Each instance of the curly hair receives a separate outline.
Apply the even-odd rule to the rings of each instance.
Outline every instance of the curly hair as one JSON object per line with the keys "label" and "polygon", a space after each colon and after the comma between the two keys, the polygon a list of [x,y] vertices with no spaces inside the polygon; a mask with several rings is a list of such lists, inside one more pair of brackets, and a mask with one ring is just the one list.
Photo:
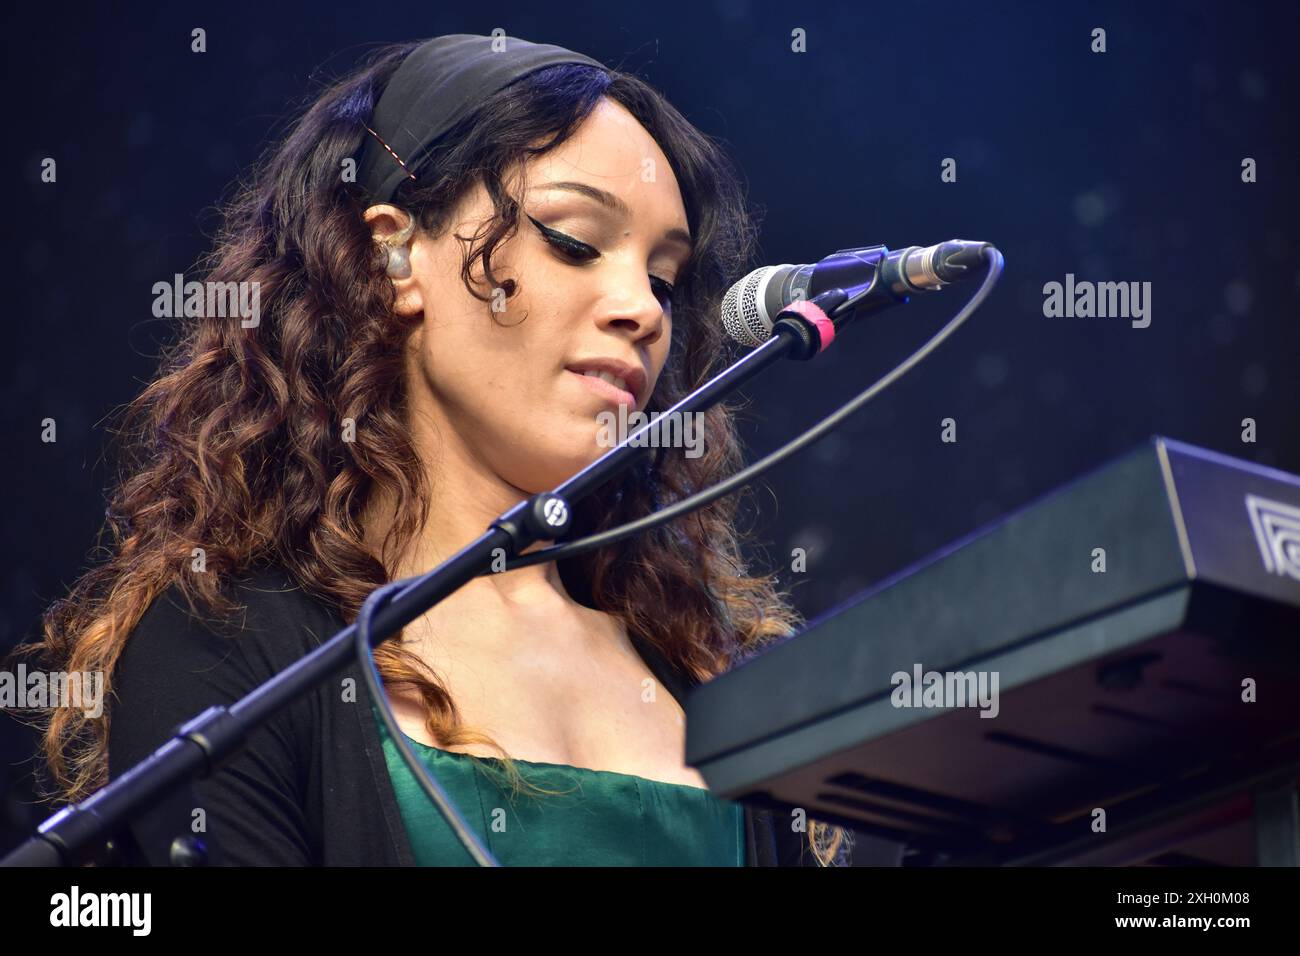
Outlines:
{"label": "curly hair", "polygon": [[[22,649],[68,671],[101,671],[109,689],[114,666],[132,630],[157,596],[175,584],[190,603],[224,614],[236,608],[223,585],[262,561],[282,563],[302,589],[352,622],[369,592],[392,579],[381,555],[418,535],[429,513],[432,488],[409,436],[402,347],[419,321],[394,314],[394,292],[363,216],[366,200],[349,173],[382,88],[416,42],[377,49],[355,72],[326,86],[261,158],[222,209],[221,230],[199,269],[209,282],[258,282],[262,319],[253,329],[219,316],[184,316],[152,382],[121,411],[119,473],[99,539],[101,557],[42,618],[42,639]],[[673,295],[676,333],[647,413],[664,410],[719,371],[727,350],[714,315],[726,285],[749,261],[757,232],[735,170],[718,144],[695,128],[645,81],[621,72],[567,63],[539,71],[493,95],[412,166],[419,179],[405,180],[393,200],[433,234],[443,227],[463,196],[481,180],[495,207],[490,226],[463,255],[462,279],[478,298],[470,267],[480,262],[487,285],[514,295],[514,282],[493,277],[492,251],[518,227],[519,205],[504,184],[526,161],[563,143],[604,97],[625,106],[659,143],[678,178],[695,247]],[[793,632],[800,620],[772,575],[751,574],[742,559],[734,496],[634,539],[560,562],[559,572],[574,599],[611,615],[655,647],[672,665],[700,680],[719,675],[760,647]],[[660,455],[598,490],[574,509],[576,535],[622,524],[731,474],[742,463],[732,405],[706,411],[707,448],[699,458]],[[108,715],[92,720],[73,708],[57,708],[40,718],[47,797],[78,802],[107,780]],[[496,742],[462,723],[449,692],[399,637],[375,649],[385,686],[423,701],[429,733],[444,746]],[[363,513],[376,499],[394,503],[394,520],[379,557],[365,546]],[[822,865],[838,861],[850,838],[841,828],[813,821],[807,840]],[[359,425],[350,441],[340,437],[348,421]],[[205,558],[204,574],[191,570],[197,554]]]}

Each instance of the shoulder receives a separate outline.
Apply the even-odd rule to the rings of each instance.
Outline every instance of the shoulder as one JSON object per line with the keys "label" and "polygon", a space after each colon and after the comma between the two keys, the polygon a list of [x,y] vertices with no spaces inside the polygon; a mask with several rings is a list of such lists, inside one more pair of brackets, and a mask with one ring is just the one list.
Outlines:
{"label": "shoulder", "polygon": [[[110,780],[142,761],[173,736],[180,725],[214,706],[228,707],[283,671],[343,627],[329,608],[301,589],[281,567],[263,567],[225,581],[219,591],[235,605],[230,610],[205,606],[200,598],[191,603],[179,581],[159,593],[129,635],[111,675],[108,734],[108,768]],[[325,713],[329,698],[325,687],[316,687],[268,715],[214,773],[192,783],[192,794],[176,806],[205,808],[211,837],[225,859],[233,862],[302,865],[320,856],[321,765],[328,765],[328,749],[346,746],[346,733],[330,733],[331,728],[361,726],[358,722],[329,723]]]}
{"label": "shoulder", "polygon": [[164,654],[169,657],[192,655],[200,659],[227,659],[233,652],[247,658],[264,658],[266,662],[296,659],[316,647],[344,625],[330,608],[303,590],[283,566],[271,565],[251,570],[221,584],[221,592],[234,603],[226,614],[191,598],[178,581],[171,584],[156,597],[129,635],[123,654],[123,659]]}
{"label": "shoulder", "polygon": [[[222,590],[236,604],[233,610],[223,615],[197,601],[192,606],[184,588],[174,582],[158,595],[127,636],[111,674],[111,763],[119,767],[135,761],[165,739],[172,727],[213,705],[233,703],[311,651],[344,626],[331,610],[298,587],[283,568],[266,567],[228,581]],[[309,719],[309,704],[303,702],[290,708],[294,719]]]}

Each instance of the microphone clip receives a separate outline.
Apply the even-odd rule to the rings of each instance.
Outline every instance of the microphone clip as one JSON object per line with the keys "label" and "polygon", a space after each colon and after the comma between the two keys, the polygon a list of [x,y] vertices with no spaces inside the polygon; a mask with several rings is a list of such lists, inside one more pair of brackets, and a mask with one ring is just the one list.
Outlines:
{"label": "microphone clip", "polygon": [[794,344],[787,354],[789,358],[800,361],[810,360],[827,348],[835,338],[836,327],[831,316],[849,297],[843,289],[835,288],[823,292],[811,299],[797,299],[785,307],[778,315],[773,327],[773,335],[784,332],[793,338]]}

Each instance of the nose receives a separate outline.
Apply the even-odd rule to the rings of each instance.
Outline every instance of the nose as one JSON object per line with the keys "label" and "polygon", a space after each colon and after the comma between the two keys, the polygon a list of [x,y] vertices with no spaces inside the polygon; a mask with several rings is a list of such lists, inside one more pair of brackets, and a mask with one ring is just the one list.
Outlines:
{"label": "nose", "polygon": [[607,307],[599,321],[600,327],[621,330],[637,346],[648,347],[658,341],[664,334],[666,318],[663,304],[651,289],[648,276],[641,275],[639,279],[632,277],[614,277],[613,281],[620,284],[620,290],[611,294]]}

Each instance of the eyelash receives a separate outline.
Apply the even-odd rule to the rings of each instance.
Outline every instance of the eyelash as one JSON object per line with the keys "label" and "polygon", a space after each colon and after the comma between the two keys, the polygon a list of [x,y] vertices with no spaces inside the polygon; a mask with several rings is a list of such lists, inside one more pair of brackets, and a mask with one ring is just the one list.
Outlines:
{"label": "eyelash", "polygon": [[[590,261],[600,255],[599,250],[544,225],[529,215],[528,217],[541,233],[544,240],[564,256],[580,264]],[[675,290],[673,285],[662,279],[651,275],[652,286],[657,283],[662,290],[662,296],[671,302]]]}

